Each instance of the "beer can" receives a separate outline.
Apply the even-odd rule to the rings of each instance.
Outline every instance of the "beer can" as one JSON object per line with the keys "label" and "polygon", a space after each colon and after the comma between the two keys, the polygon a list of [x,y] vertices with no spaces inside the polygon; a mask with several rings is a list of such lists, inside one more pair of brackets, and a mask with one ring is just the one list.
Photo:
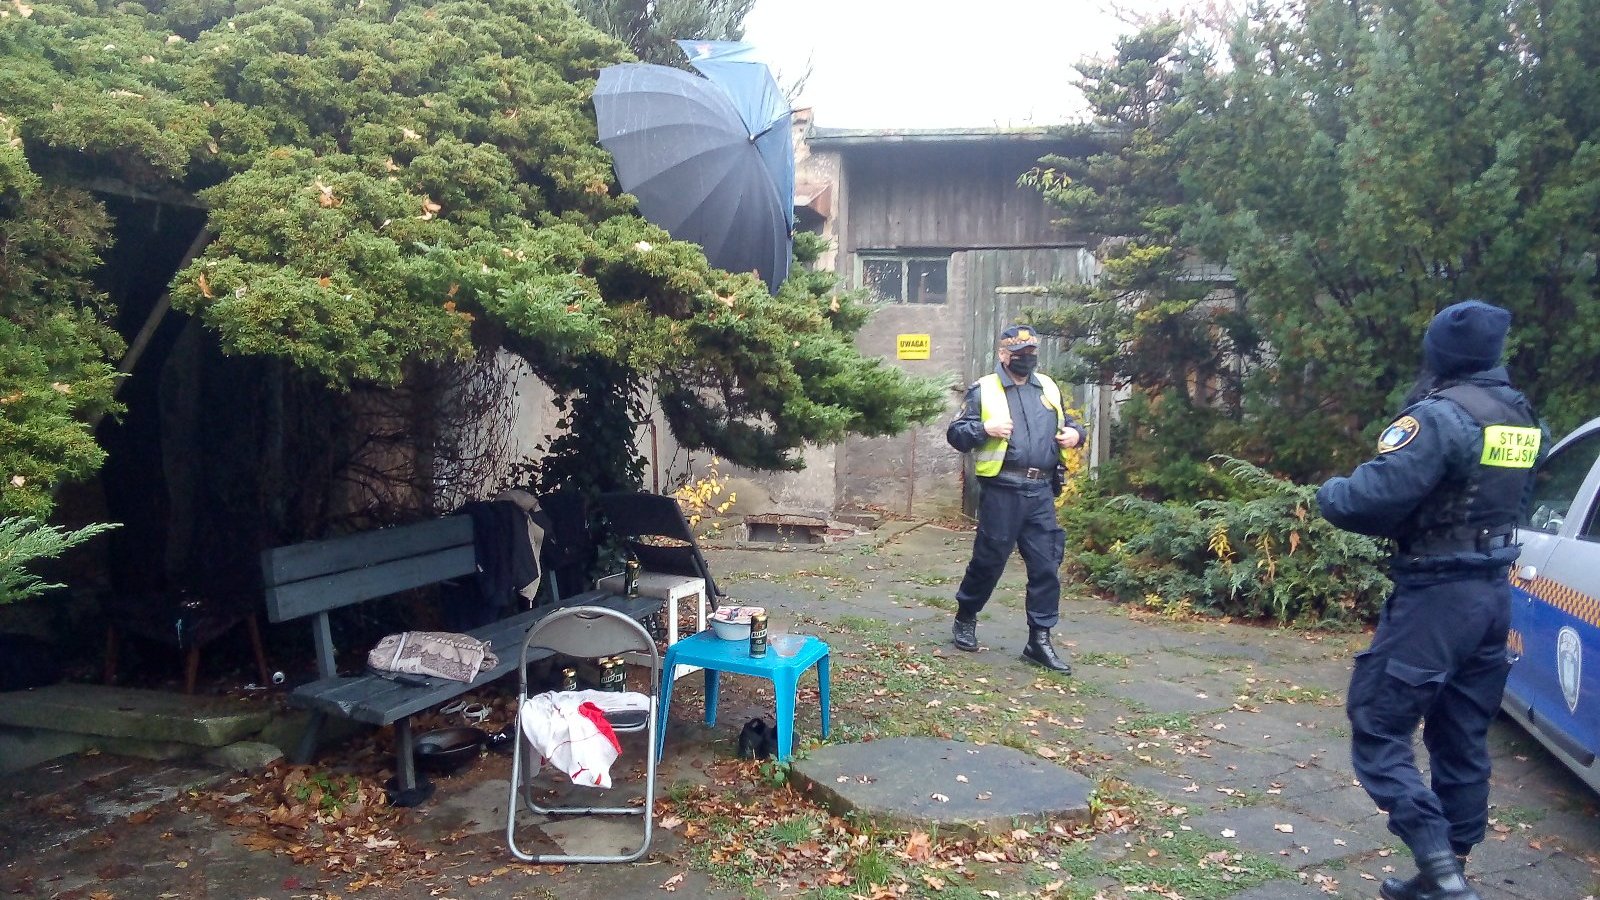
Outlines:
{"label": "beer can", "polygon": [[616,692],[625,692],[627,689],[627,668],[625,663],[621,657],[615,657],[611,660],[613,661],[611,689]]}
{"label": "beer can", "polygon": [[625,572],[625,595],[629,597],[638,597],[640,592],[639,585],[641,566],[637,559],[630,556],[627,560]]}
{"label": "beer can", "polygon": [[749,656],[758,658],[765,656],[767,649],[767,615],[763,613],[755,613],[751,618]]}
{"label": "beer can", "polygon": [[574,691],[578,690],[578,674],[576,668],[570,667],[562,669],[562,691]]}

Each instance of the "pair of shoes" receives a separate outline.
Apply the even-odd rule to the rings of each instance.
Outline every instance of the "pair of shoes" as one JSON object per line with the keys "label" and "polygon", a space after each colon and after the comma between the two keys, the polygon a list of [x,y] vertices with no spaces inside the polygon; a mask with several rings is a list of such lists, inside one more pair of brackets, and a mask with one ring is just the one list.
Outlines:
{"label": "pair of shoes", "polygon": [[738,754],[739,758],[764,760],[777,755],[778,744],[776,728],[759,716],[748,721],[741,731],[738,742]]}
{"label": "pair of shoes", "polygon": [[1050,628],[1029,626],[1029,640],[1022,653],[1022,659],[1061,674],[1070,675],[1072,671],[1070,664],[1063,660],[1058,656],[1050,638]]}
{"label": "pair of shoes", "polygon": [[1465,857],[1446,851],[1417,858],[1419,873],[1409,880],[1401,881],[1396,878],[1385,879],[1380,886],[1380,895],[1386,900],[1481,900],[1480,896],[1471,888],[1464,876]]}
{"label": "pair of shoes", "polygon": [[976,633],[976,618],[964,620],[958,616],[955,620],[953,628],[953,643],[957,649],[968,652],[976,652],[978,648]]}

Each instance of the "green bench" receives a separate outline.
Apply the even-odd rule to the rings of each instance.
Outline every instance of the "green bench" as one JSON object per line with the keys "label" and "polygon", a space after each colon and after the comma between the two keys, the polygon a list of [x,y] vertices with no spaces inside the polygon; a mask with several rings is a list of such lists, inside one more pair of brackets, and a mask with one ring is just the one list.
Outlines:
{"label": "green bench", "polygon": [[[661,608],[657,598],[625,598],[594,590],[561,599],[558,603],[518,612],[468,633],[490,643],[500,662],[468,683],[433,677],[372,673],[341,675],[337,669],[329,612],[346,606],[477,574],[472,521],[467,515],[451,517],[267,550],[262,555],[267,617],[275,623],[310,617],[319,679],[293,688],[290,703],[312,711],[292,761],[308,763],[315,753],[319,731],[329,715],[379,726],[396,725],[395,795],[404,806],[426,800],[426,790],[418,792],[410,717],[515,671],[518,651],[531,625],[557,608],[592,604],[614,609],[642,621]],[[549,651],[530,650],[530,662],[551,656]]]}

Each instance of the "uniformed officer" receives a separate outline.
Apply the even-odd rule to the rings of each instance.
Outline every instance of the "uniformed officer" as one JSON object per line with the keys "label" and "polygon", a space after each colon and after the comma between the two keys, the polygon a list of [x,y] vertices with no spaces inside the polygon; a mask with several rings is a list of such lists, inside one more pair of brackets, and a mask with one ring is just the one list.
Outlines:
{"label": "uniformed officer", "polygon": [[1021,656],[1027,661],[1069,675],[1072,667],[1060,658],[1051,642],[1050,631],[1058,621],[1060,590],[1059,570],[1063,559],[1064,533],[1057,520],[1054,499],[1062,488],[1068,451],[1080,445],[1086,433],[1066,411],[1060,389],[1052,379],[1036,371],[1038,340],[1027,326],[1013,326],[1003,330],[998,343],[998,363],[994,372],[982,377],[967,390],[961,414],[947,429],[947,440],[958,452],[973,452],[980,491],[977,531],[972,556],[956,595],[958,605],[952,639],[958,650],[977,651],[976,620],[998,581],[1013,549],[1020,550],[1027,571],[1026,610],[1030,636]]}
{"label": "uniformed officer", "polygon": [[[1499,361],[1510,320],[1508,311],[1473,299],[1444,308],[1431,322],[1424,339],[1425,373],[1410,403],[1380,435],[1376,456],[1348,476],[1331,478],[1316,494],[1323,516],[1342,529],[1395,540],[1390,570],[1394,584],[1369,648],[1356,657],[1347,699],[1354,769],[1367,792],[1389,815],[1389,828],[1411,848],[1420,872],[1410,880],[1386,879],[1379,891],[1387,900],[1476,900],[1464,874],[1465,856],[1485,835],[1490,766],[1485,733],[1499,706],[1509,667],[1506,652],[1511,600],[1506,571],[1520,553],[1512,532],[1522,513],[1545,436],[1527,399],[1512,387]],[[1420,720],[1431,767],[1431,786],[1423,782],[1413,756],[1411,739]]]}

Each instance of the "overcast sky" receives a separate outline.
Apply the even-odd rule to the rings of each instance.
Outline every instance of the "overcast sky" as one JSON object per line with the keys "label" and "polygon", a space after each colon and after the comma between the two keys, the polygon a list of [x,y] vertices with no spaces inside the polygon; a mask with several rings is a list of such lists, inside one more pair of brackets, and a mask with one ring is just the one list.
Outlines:
{"label": "overcast sky", "polygon": [[[820,127],[890,128],[1049,125],[1084,117],[1084,101],[1073,86],[1073,64],[1088,55],[1110,57],[1117,36],[1134,30],[1111,11],[1114,0],[969,0],[948,4],[916,0],[758,0],[745,23],[745,39],[763,54],[786,87],[802,74],[810,58],[813,72],[795,106],[813,106]],[[1119,0],[1117,7],[1143,12],[1172,7],[1178,0]]]}

